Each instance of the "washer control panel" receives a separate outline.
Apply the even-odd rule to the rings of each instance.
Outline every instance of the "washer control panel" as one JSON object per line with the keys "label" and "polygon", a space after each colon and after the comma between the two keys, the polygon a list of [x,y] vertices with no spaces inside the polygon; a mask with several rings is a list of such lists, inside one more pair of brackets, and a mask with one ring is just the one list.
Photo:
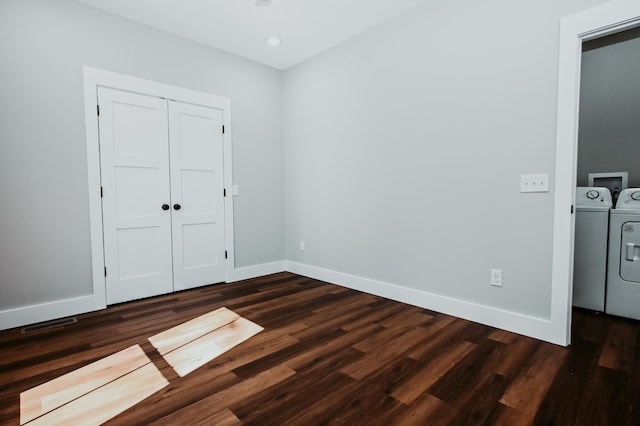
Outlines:
{"label": "washer control panel", "polygon": [[640,210],[640,188],[628,188],[621,191],[616,204],[616,209],[627,209]]}
{"label": "washer control panel", "polygon": [[[576,187],[576,207],[612,207],[612,203],[611,194],[608,188],[602,187]],[[640,193],[638,195],[640,198]]]}

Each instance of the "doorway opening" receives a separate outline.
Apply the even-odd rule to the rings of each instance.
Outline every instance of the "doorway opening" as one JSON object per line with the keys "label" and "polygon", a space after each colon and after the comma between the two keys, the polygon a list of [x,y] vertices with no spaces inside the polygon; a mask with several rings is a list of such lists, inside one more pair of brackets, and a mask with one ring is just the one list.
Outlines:
{"label": "doorway opening", "polygon": [[576,185],[578,181],[578,143],[580,100],[580,82],[583,45],[589,42],[598,40],[602,43],[607,41],[606,37],[613,36],[640,27],[640,4],[634,1],[621,0],[606,3],[561,19],[559,67],[557,139],[556,148],[556,168],[552,280],[551,322],[555,341],[560,344],[569,345],[571,340],[572,298],[573,285],[574,245]]}
{"label": "doorway opening", "polygon": [[640,166],[637,161],[640,156],[640,76],[640,26],[582,43],[578,123],[577,164],[575,212],[573,291],[573,307],[633,318],[637,316],[635,303],[636,270],[640,271],[640,257],[636,256],[636,238],[634,220],[640,220],[640,189]]}

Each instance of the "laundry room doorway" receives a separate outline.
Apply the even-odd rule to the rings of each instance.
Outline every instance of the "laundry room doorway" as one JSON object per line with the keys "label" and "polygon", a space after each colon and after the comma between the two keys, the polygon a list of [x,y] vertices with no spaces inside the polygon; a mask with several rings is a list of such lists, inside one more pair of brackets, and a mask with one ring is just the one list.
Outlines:
{"label": "laundry room doorway", "polygon": [[573,307],[611,314],[621,314],[619,299],[629,299],[625,311],[634,306],[632,295],[625,291],[626,286],[636,287],[637,280],[622,279],[626,271],[640,271],[640,258],[635,252],[640,250],[638,235],[627,220],[639,217],[635,212],[640,203],[634,199],[640,197],[640,192],[632,188],[640,188],[640,102],[640,26],[587,41],[582,43],[579,102],[574,242]]}
{"label": "laundry room doorway", "polygon": [[[552,281],[551,322],[556,342],[567,345],[571,343],[572,296],[573,288],[574,244],[576,188],[583,179],[579,162],[579,133],[584,129],[579,125],[588,118],[580,115],[581,99],[581,76],[583,56],[583,48],[595,48],[603,43],[612,43],[616,38],[621,39],[626,31],[636,32],[640,26],[640,5],[637,1],[617,0],[574,14],[562,19],[560,41],[556,153],[553,254]],[[589,152],[585,147],[581,155]],[[605,149],[599,142],[598,148]]]}

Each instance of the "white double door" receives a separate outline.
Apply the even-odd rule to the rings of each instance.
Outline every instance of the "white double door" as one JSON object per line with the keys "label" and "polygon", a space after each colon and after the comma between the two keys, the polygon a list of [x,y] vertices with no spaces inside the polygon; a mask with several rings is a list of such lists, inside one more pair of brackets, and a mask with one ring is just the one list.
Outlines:
{"label": "white double door", "polygon": [[112,304],[219,282],[225,281],[223,146],[222,111],[216,109],[106,88],[98,89],[103,221],[107,303]]}

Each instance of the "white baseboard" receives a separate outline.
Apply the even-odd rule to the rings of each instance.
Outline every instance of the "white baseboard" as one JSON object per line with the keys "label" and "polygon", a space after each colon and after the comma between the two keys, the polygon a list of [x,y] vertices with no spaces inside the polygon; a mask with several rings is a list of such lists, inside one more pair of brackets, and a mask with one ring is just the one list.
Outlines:
{"label": "white baseboard", "polygon": [[285,261],[277,261],[275,262],[267,263],[234,269],[232,272],[231,277],[229,277],[228,282],[232,282],[259,277],[276,273],[285,271]]}
{"label": "white baseboard", "polygon": [[[269,263],[234,269],[227,282],[232,282],[259,277],[285,271],[290,272],[394,300],[517,333],[565,346],[566,342],[557,341],[557,333],[553,332],[551,320],[542,318],[538,318],[423,291],[300,263],[288,261],[278,261]],[[0,330],[8,329],[67,316],[89,312],[105,308],[93,295],[1,311],[0,312]]]}
{"label": "white baseboard", "polygon": [[[4,330],[56,319],[68,316],[76,315],[106,308],[106,305],[102,303],[93,295],[79,297],[22,307],[0,311],[0,330]],[[284,261],[275,262],[234,269],[229,277],[228,282],[233,282],[262,276],[284,271],[285,263]]]}
{"label": "white baseboard", "polygon": [[286,271],[290,272],[394,300],[498,328],[565,346],[564,342],[555,341],[550,319],[538,318],[440,295],[335,271],[296,262],[285,261]]}
{"label": "white baseboard", "polygon": [[86,296],[78,297],[40,304],[0,311],[0,330],[4,330],[56,319],[69,316],[85,313],[105,308],[106,306],[101,304],[94,295],[88,295]]}

